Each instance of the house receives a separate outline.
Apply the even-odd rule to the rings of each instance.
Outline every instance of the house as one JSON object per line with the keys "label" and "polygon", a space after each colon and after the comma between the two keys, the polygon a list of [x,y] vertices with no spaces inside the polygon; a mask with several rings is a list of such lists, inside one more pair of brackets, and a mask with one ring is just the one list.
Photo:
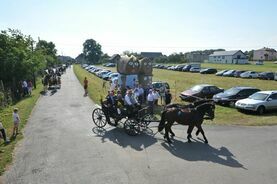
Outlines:
{"label": "house", "polygon": [[203,61],[208,60],[209,56],[209,54],[202,52],[190,52],[185,54],[185,59],[189,62],[205,62]]}
{"label": "house", "polygon": [[212,63],[230,64],[246,64],[248,63],[248,59],[246,55],[240,50],[236,50],[232,51],[217,51],[210,55],[209,56],[209,62]]}
{"label": "house", "polygon": [[117,63],[117,62],[120,58],[121,56],[119,54],[115,54],[109,58],[108,61],[110,63]]}
{"label": "house", "polygon": [[155,58],[163,56],[161,52],[142,52],[139,54],[143,57],[146,57],[150,59],[155,59]]}
{"label": "house", "polygon": [[254,50],[253,55],[253,60],[258,61],[256,60],[268,61],[277,60],[277,53],[275,49],[267,48],[264,47],[264,48],[258,50]]}

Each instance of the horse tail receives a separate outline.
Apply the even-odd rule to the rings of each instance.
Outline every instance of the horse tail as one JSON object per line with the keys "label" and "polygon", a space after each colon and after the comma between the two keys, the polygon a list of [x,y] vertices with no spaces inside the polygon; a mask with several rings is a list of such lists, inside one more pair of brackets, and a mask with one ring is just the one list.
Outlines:
{"label": "horse tail", "polygon": [[166,120],[165,116],[167,111],[165,110],[164,110],[161,115],[161,119],[158,127],[158,131],[160,132],[164,129]]}

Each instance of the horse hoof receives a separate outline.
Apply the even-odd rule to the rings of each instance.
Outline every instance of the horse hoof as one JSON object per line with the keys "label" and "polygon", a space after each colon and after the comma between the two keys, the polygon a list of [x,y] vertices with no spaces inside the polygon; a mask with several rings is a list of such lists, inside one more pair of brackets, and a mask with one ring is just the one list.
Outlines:
{"label": "horse hoof", "polygon": [[175,136],[174,132],[172,135],[171,133],[171,137],[174,137]]}
{"label": "horse hoof", "polygon": [[191,143],[192,142],[189,138],[188,141],[188,143]]}
{"label": "horse hoof", "polygon": [[208,141],[206,139],[205,144],[208,144]]}

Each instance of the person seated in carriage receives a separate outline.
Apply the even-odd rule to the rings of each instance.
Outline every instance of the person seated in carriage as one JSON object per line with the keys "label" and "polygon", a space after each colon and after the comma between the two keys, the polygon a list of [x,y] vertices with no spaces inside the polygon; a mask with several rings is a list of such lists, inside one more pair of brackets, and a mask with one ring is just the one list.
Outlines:
{"label": "person seated in carriage", "polygon": [[114,97],[114,91],[108,91],[108,96],[107,94],[106,99],[107,105],[109,112],[112,116],[117,115],[117,100],[115,95]]}
{"label": "person seated in carriage", "polygon": [[125,105],[125,106],[127,109],[128,113],[128,117],[132,117],[133,115],[134,113],[135,115],[140,108],[140,104],[137,101],[137,100],[134,95],[132,91],[132,90],[129,89],[129,91],[128,89],[124,99]]}
{"label": "person seated in carriage", "polygon": [[118,108],[123,108],[125,104],[124,105],[124,101],[121,90],[118,90],[116,95],[117,105]]}

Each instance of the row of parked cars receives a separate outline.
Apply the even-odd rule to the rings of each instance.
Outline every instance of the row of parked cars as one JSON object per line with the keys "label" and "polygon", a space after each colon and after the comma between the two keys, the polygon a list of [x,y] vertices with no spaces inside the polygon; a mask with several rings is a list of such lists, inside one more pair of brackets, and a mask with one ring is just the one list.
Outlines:
{"label": "row of parked cars", "polygon": [[177,71],[189,72],[193,72],[195,73],[200,72],[201,69],[200,64],[196,63],[194,64],[183,64],[174,66],[166,65],[158,64],[153,66],[153,68],[165,69]]}
{"label": "row of parked cars", "polygon": [[255,78],[267,80],[277,80],[277,71],[276,73],[272,72],[257,72],[253,71],[237,70],[223,70],[221,71],[220,71],[215,74],[216,76],[231,77],[249,78]]}
{"label": "row of parked cars", "polygon": [[158,64],[154,66],[154,68],[165,69],[177,71],[190,72],[198,73],[203,74],[214,74],[217,76],[232,77],[251,78],[256,78],[268,80],[277,80],[277,72],[261,72],[261,73],[253,71],[237,70],[227,70],[217,71],[217,69],[213,68],[209,68],[201,69],[200,64],[196,63],[197,64],[189,64],[183,65],[169,66]]}
{"label": "row of parked cars", "polygon": [[99,67],[97,67],[93,65],[90,65],[84,64],[81,66],[89,72],[105,80],[113,81],[118,79],[119,73],[113,72],[109,70]]}
{"label": "row of parked cars", "polygon": [[244,86],[233,87],[227,90],[225,90],[216,86],[207,84],[200,84],[193,87],[189,89],[184,91],[180,94],[180,98],[185,101],[192,102],[198,99],[206,98],[207,99],[212,99],[216,103],[223,105],[228,105],[235,106],[238,110],[242,110],[255,111],[259,114],[263,114],[266,110],[277,110],[277,91],[262,91],[254,87],[242,87]]}

